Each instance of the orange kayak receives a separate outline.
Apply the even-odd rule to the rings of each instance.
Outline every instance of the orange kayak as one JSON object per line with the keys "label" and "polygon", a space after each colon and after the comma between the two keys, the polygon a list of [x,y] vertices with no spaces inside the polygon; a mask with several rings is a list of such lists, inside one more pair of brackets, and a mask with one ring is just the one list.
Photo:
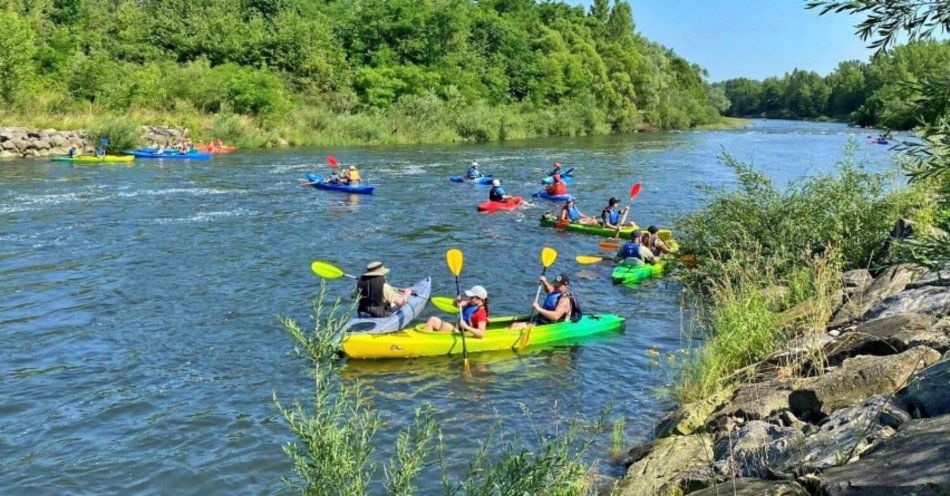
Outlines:
{"label": "orange kayak", "polygon": [[198,151],[210,153],[231,153],[236,151],[237,147],[233,145],[224,145],[220,146],[208,145],[196,145],[195,147]]}

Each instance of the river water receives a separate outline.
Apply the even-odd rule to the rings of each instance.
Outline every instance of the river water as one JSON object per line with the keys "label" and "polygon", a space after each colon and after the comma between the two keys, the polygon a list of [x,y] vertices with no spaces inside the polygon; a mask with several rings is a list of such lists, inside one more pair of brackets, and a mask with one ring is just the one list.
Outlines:
{"label": "river water", "polygon": [[[40,161],[0,163],[0,494],[179,494],[274,493],[291,468],[281,448],[290,435],[270,400],[273,392],[286,401],[307,396],[312,387],[305,360],[291,356],[292,343],[274,318],[278,313],[308,322],[309,303],[320,285],[307,266],[315,258],[327,259],[356,274],[369,261],[381,259],[392,269],[389,279],[399,286],[432,275],[435,294],[454,295],[454,284],[444,265],[444,250],[459,245],[466,253],[462,285],[483,284],[490,290],[494,315],[523,313],[534,295],[540,247],[550,245],[561,253],[552,271],[571,274],[586,311],[608,311],[627,317],[626,332],[523,354],[474,357],[474,378],[460,376],[458,358],[345,364],[342,380],[360,380],[389,425],[378,434],[378,453],[391,454],[393,433],[425,401],[432,404],[443,427],[450,468],[460,471],[492,425],[503,440],[551,434],[560,419],[593,416],[612,403],[614,418],[624,418],[627,443],[647,438],[664,404],[655,391],[666,382],[664,368],[653,365],[647,350],[658,350],[661,360],[681,347],[680,335],[691,326],[677,283],[660,279],[635,290],[610,285],[608,266],[577,266],[573,255],[597,252],[597,238],[540,228],[536,218],[551,205],[540,203],[517,212],[486,215],[473,211],[488,189],[448,183],[445,176],[460,174],[473,159],[504,181],[509,193],[530,194],[551,161],[577,168],[575,193],[582,211],[596,215],[608,196],[622,197],[635,180],[644,185],[630,217],[642,225],[663,225],[704,202],[703,185],[730,185],[735,176],[716,159],[722,150],[752,162],[780,182],[832,168],[853,136],[858,141],[857,159],[876,170],[892,163],[886,147],[867,144],[863,132],[840,125],[758,120],[740,130],[524,141],[481,145],[299,149],[218,156],[209,162],[137,161],[131,166],[90,167]],[[377,195],[365,197],[301,188],[296,183],[328,154],[361,166],[364,177],[377,186]],[[605,473],[615,472],[602,441],[592,454]],[[419,482],[425,493],[438,492],[437,470],[430,468]],[[343,278],[327,284],[332,295],[347,295],[352,284]]]}

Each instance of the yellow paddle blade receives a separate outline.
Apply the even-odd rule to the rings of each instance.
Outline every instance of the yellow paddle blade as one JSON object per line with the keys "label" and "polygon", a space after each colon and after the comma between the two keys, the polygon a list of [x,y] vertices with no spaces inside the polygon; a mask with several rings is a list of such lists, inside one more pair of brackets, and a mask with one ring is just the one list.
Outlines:
{"label": "yellow paddle blade", "polygon": [[541,259],[542,265],[546,268],[550,267],[556,259],[558,254],[557,251],[552,248],[548,247],[544,247],[541,252]]}
{"label": "yellow paddle blade", "polygon": [[576,257],[576,261],[581,264],[593,264],[601,262],[605,258],[598,256],[578,255]]}
{"label": "yellow paddle blade", "polygon": [[431,303],[437,308],[441,311],[447,313],[452,314],[456,314],[459,312],[459,308],[455,304],[454,298],[443,296],[435,296],[430,299]]}
{"label": "yellow paddle blade", "polygon": [[311,263],[311,271],[318,276],[327,279],[334,279],[342,277],[344,274],[342,270],[335,266],[325,261],[316,260]]}
{"label": "yellow paddle blade", "polygon": [[464,257],[461,250],[454,248],[448,250],[446,253],[446,259],[449,270],[456,276],[459,276],[462,270]]}

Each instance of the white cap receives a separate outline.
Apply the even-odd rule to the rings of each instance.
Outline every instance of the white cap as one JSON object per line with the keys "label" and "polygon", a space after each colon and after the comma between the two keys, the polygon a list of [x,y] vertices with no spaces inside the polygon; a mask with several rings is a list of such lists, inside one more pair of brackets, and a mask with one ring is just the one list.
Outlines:
{"label": "white cap", "polygon": [[475,161],[473,161],[471,165],[475,167],[478,167],[479,164]]}
{"label": "white cap", "polygon": [[492,185],[498,187],[496,186],[500,186],[501,182],[499,179],[495,179],[492,181]]}
{"label": "white cap", "polygon": [[483,300],[487,299],[488,295],[487,291],[483,286],[479,285],[475,285],[470,289],[464,292],[467,297],[478,297]]}

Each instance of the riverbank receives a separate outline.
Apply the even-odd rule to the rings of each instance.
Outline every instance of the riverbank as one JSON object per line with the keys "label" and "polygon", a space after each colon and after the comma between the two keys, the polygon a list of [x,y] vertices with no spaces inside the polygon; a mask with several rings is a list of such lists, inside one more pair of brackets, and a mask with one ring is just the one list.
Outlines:
{"label": "riverbank", "polygon": [[[91,105],[86,112],[65,113],[0,113],[0,126],[22,130],[24,134],[39,134],[42,130],[97,135],[105,123],[122,123],[123,127],[146,129],[156,127],[175,129],[195,142],[207,142],[217,138],[243,149],[277,148],[291,146],[317,147],[363,145],[437,144],[508,141],[540,137],[598,136],[615,134],[665,131],[645,123],[621,130],[611,129],[597,110],[568,105],[539,108],[524,105],[455,107],[434,98],[414,100],[412,105],[398,105],[376,112],[340,114],[318,106],[294,106],[278,119],[225,113],[209,114],[188,109],[172,112],[137,110],[117,115]],[[749,120],[722,117],[720,122],[697,125],[696,130],[728,129],[746,126]],[[137,144],[153,143],[152,138],[143,134]]]}

